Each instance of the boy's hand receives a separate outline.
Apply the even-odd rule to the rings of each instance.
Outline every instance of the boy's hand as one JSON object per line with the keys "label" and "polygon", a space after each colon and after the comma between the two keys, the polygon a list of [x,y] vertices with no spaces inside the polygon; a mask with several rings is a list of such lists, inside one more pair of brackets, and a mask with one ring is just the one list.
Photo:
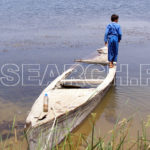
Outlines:
{"label": "boy's hand", "polygon": [[105,46],[107,46],[107,42],[105,42]]}

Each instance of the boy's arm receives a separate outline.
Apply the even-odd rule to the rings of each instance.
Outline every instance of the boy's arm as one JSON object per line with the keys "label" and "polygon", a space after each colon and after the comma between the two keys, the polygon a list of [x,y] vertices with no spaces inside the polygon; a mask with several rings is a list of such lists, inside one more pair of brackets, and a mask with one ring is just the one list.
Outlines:
{"label": "boy's arm", "polygon": [[120,25],[119,28],[118,33],[118,37],[119,43],[122,38],[122,31]]}
{"label": "boy's arm", "polygon": [[104,40],[105,44],[106,46],[107,44],[108,38],[109,26],[107,26],[105,32]]}

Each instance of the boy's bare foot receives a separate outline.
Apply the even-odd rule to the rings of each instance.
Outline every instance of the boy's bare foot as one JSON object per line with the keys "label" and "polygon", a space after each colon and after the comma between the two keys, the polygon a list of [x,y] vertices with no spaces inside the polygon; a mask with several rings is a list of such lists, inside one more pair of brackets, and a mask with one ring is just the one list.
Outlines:
{"label": "boy's bare foot", "polygon": [[113,62],[110,62],[109,64],[109,68],[113,68],[114,64],[113,66]]}

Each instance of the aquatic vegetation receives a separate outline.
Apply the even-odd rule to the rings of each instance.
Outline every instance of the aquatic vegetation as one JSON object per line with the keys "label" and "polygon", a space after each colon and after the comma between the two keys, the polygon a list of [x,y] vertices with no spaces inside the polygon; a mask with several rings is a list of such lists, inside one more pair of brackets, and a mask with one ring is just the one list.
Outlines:
{"label": "aquatic vegetation", "polygon": [[[104,137],[95,137],[95,122],[96,114],[92,112],[91,116],[91,120],[90,121],[92,130],[91,135],[87,137],[87,136],[83,134],[77,135],[74,133],[70,132],[69,126],[68,129],[67,127],[68,133],[63,142],[58,145],[56,145],[51,149],[54,150],[130,150],[134,149],[139,150],[150,150],[150,134],[148,134],[150,129],[150,116],[147,117],[147,121],[142,121],[141,126],[141,130],[140,128],[137,132],[137,138],[135,139],[130,138],[130,131],[132,124],[133,117],[132,119],[132,117],[128,119],[125,118],[117,121],[112,130],[108,131]],[[7,140],[3,140],[2,135],[0,135],[0,149],[3,150],[20,150],[27,149],[27,146],[23,146],[25,145],[24,143],[26,139],[26,133],[22,134],[18,141],[17,132],[15,125],[16,118],[14,118],[10,132],[7,136]],[[37,150],[41,150],[42,146],[39,137],[39,144]],[[10,134],[14,134],[13,138],[8,139]],[[55,143],[57,143],[57,139],[55,139]],[[106,138],[108,135],[109,139]],[[56,130],[56,128],[53,129]]]}

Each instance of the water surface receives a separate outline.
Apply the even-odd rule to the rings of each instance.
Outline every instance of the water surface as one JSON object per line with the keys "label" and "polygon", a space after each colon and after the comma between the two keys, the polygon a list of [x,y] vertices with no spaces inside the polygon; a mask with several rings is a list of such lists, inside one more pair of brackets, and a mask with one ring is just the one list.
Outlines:
{"label": "water surface", "polygon": [[[0,46],[0,54],[1,58],[0,61],[1,71],[5,64],[13,64],[18,66],[18,73],[20,77],[29,75],[25,70],[22,75],[22,64],[40,65],[40,77],[35,79],[41,80],[47,64],[56,64],[61,72],[63,71],[64,64],[74,64],[73,60],[76,58],[83,58],[92,56],[96,53],[95,50],[104,45],[103,40],[105,27],[110,21],[110,15],[117,12],[120,16],[120,22],[123,32],[123,39],[120,44],[118,70],[117,77],[117,84],[111,88],[100,104],[95,110],[97,114],[96,125],[96,130],[101,130],[103,135],[109,130],[110,130],[120,115],[121,118],[130,116],[136,112],[136,118],[133,126],[140,127],[140,119],[145,119],[148,114],[150,114],[150,104],[149,99],[150,95],[149,91],[150,89],[149,84],[146,86],[140,86],[140,64],[149,64],[149,60],[150,50],[149,52],[150,30],[149,24],[150,18],[150,12],[149,10],[150,4],[149,0],[142,1],[138,0],[133,1],[129,0],[119,0],[121,1],[113,0],[107,1],[97,0],[93,1],[91,0],[87,1],[71,0],[67,1],[61,0],[56,1],[54,0],[26,0],[22,1],[18,0],[2,0],[0,3]],[[22,85],[22,78],[16,86],[6,86],[0,80],[0,111],[1,115],[0,120],[0,133],[4,133],[4,126],[6,130],[9,130],[8,126],[16,115],[17,119],[17,124],[23,128],[23,123],[33,103],[38,96],[48,83],[55,79],[59,75],[56,73],[51,76],[47,75],[44,80],[44,84],[38,86],[36,81],[33,86],[26,86]],[[91,129],[87,120],[78,128],[76,132],[86,132],[89,136]],[[149,75],[144,72],[142,80],[144,82]],[[119,72],[121,65],[119,64],[124,64],[124,68],[122,72]],[[4,76],[2,70],[0,74],[1,80]],[[129,76],[127,79],[127,66],[128,64]],[[120,85],[120,79],[121,77],[124,85]],[[136,131],[136,127],[131,134],[135,135]]]}

